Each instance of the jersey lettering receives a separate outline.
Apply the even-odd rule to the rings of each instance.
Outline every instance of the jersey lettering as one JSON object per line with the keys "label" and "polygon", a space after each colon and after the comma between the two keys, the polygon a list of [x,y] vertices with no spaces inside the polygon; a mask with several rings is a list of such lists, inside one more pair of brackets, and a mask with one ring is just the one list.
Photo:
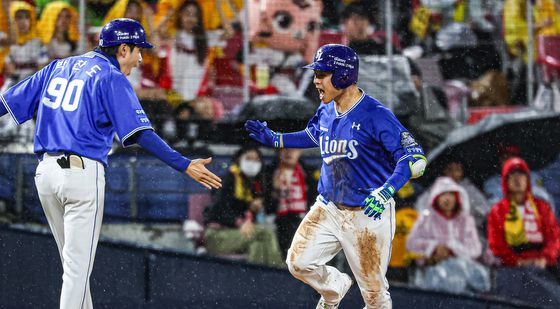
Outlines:
{"label": "jersey lettering", "polygon": [[94,65],[90,70],[86,72],[87,75],[91,77],[97,73],[97,72],[101,71],[101,69],[98,65]]}
{"label": "jersey lettering", "polygon": [[319,142],[322,156],[325,163],[330,164],[333,160],[342,158],[355,159],[358,157],[358,152],[356,147],[359,145],[358,141],[353,139],[349,141],[345,139],[336,140],[332,139],[330,141],[329,136],[322,137],[324,136],[319,136]]}

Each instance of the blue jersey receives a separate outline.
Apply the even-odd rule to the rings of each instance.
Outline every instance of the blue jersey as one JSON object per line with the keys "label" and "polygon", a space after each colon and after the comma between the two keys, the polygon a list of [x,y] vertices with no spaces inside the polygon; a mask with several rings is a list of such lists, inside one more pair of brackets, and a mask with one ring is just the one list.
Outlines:
{"label": "blue jersey", "polygon": [[130,137],[138,131],[152,128],[151,123],[146,116],[130,83],[121,72],[119,65],[115,58],[109,57],[98,51],[94,51],[82,55],[54,61],[33,75],[17,84],[0,95],[0,99],[18,125],[34,117],[35,113],[37,117],[35,130],[34,153],[41,154],[47,152],[65,152],[78,154],[107,164],[107,158],[115,133],[126,148],[130,143]]}
{"label": "blue jersey", "polygon": [[306,131],[310,137],[320,148],[323,161],[318,188],[320,194],[331,201],[349,206],[360,206],[371,190],[382,186],[392,174],[397,163],[415,154],[423,154],[423,150],[408,131],[396,118],[392,112],[375,99],[369,96],[362,90],[362,96],[356,104],[347,112],[340,114],[336,111],[334,103],[321,104],[315,115],[308,123]]}

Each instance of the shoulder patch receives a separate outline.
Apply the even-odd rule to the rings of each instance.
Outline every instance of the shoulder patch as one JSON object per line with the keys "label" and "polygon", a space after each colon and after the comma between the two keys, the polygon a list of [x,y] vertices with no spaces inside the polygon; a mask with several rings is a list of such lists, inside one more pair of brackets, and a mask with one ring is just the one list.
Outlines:
{"label": "shoulder patch", "polygon": [[416,146],[418,146],[418,144],[413,137],[411,133],[407,132],[401,132],[400,137],[400,142],[402,147],[405,148]]}

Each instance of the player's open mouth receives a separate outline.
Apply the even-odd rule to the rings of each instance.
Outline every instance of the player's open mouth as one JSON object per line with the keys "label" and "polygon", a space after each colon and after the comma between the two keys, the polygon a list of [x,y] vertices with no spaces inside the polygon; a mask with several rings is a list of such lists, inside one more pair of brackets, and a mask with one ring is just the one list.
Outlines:
{"label": "player's open mouth", "polygon": [[317,88],[317,89],[319,93],[320,99],[322,100],[324,96],[325,91],[321,89]]}

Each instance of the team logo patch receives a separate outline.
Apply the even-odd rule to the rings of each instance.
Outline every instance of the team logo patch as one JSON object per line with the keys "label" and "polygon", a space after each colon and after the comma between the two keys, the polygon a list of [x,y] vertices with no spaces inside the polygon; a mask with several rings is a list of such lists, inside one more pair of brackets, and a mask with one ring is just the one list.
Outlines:
{"label": "team logo patch", "polygon": [[418,146],[418,144],[413,137],[409,132],[402,132],[400,136],[400,142],[402,147],[405,148],[409,147]]}

